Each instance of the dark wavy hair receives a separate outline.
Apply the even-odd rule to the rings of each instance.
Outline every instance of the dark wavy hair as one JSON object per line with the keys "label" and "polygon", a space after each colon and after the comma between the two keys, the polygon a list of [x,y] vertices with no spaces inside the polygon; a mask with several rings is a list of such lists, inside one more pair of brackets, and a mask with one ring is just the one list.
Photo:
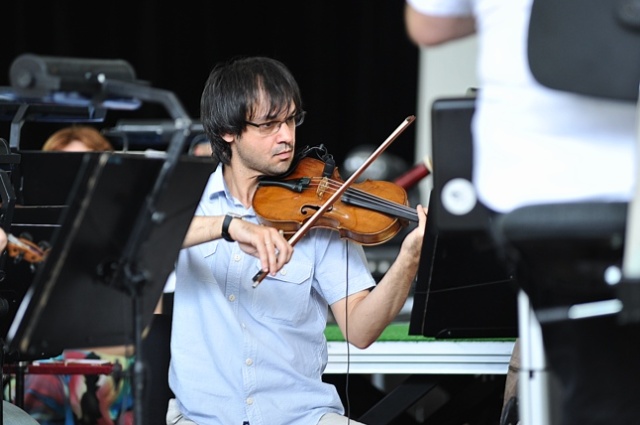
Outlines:
{"label": "dark wavy hair", "polygon": [[246,127],[246,121],[253,121],[259,101],[264,98],[269,104],[269,117],[276,117],[289,109],[293,102],[295,111],[302,111],[302,102],[298,85],[292,74],[284,64],[277,60],[265,57],[243,57],[215,66],[208,77],[201,99],[201,119],[204,130],[212,145],[214,160],[220,161],[224,164],[229,164],[231,157],[230,145],[221,136],[225,134],[240,135]]}

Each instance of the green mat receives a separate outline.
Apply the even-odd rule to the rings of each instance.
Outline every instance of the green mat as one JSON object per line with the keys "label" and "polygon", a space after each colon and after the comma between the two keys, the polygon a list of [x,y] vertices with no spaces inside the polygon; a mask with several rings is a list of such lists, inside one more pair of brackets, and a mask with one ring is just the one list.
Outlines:
{"label": "green mat", "polygon": [[[397,322],[389,325],[383,332],[377,340],[378,341],[435,341],[435,338],[416,335],[409,335],[408,333],[409,323],[401,322]],[[344,338],[339,328],[336,324],[329,324],[325,331],[325,335],[328,341],[344,341]]]}
{"label": "green mat", "polygon": [[[436,341],[436,338],[417,335],[408,335],[409,323],[407,322],[393,322],[386,328],[377,340],[378,341],[420,341],[424,342],[431,341]],[[339,328],[336,324],[328,324],[325,330],[325,335],[328,341],[338,342],[345,340]],[[515,341],[515,338],[469,338],[467,339],[441,339],[438,341]]]}

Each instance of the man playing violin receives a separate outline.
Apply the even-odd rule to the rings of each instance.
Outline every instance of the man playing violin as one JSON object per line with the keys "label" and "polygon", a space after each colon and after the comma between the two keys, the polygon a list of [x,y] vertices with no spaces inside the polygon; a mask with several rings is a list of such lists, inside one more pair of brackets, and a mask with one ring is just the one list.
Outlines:
{"label": "man playing violin", "polygon": [[[206,83],[201,99],[201,120],[213,148],[213,157],[219,164],[209,180],[177,261],[169,380],[176,398],[169,401],[167,424],[232,425],[262,425],[357,424],[347,417],[335,387],[322,381],[322,374],[327,362],[327,349],[324,331],[329,315],[329,307],[345,338],[356,347],[365,348],[374,342],[404,305],[418,268],[427,217],[424,208],[417,206],[419,225],[405,237],[395,262],[377,285],[369,271],[362,246],[341,237],[337,231],[314,227],[293,247],[277,229],[259,224],[251,204],[261,176],[280,175],[290,168],[294,159],[296,127],[303,122],[305,116],[297,83],[286,67],[278,61],[261,56],[234,60],[214,67]],[[259,287],[253,284],[254,277],[262,272],[266,276]]]}

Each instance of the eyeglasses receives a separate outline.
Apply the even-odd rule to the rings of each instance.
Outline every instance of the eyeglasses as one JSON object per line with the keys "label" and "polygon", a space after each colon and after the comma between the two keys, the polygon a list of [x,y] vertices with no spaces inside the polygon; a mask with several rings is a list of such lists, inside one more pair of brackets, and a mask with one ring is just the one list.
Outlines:
{"label": "eyeglasses", "polygon": [[270,121],[263,123],[256,123],[248,121],[245,121],[246,124],[256,127],[260,135],[265,136],[270,136],[276,134],[280,129],[283,123],[285,123],[290,126],[293,124],[297,127],[303,123],[307,111],[302,111],[292,115],[287,118],[283,121]]}

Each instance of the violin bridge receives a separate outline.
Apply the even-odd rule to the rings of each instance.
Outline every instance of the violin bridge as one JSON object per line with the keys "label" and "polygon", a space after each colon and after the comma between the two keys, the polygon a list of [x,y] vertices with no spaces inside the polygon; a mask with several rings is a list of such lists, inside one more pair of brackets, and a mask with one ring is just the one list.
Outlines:
{"label": "violin bridge", "polygon": [[328,178],[327,177],[323,177],[319,183],[318,186],[316,193],[318,198],[321,199],[323,198],[324,194],[329,186]]}

